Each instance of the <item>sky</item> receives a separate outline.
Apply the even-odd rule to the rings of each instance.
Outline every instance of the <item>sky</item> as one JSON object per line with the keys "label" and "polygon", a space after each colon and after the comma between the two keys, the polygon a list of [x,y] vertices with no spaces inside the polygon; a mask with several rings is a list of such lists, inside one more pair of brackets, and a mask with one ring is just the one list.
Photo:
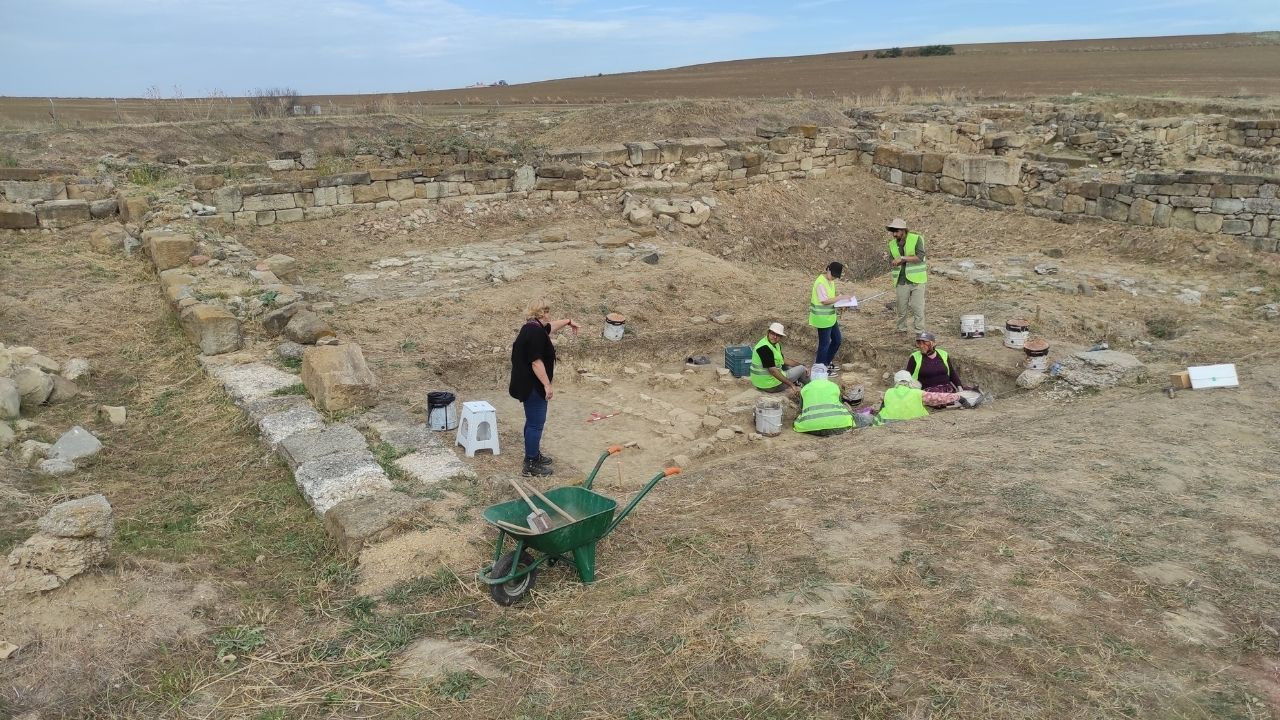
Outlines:
{"label": "sky", "polygon": [[289,87],[303,94],[375,93],[458,88],[478,82],[520,82],[671,67],[723,60],[861,50],[900,46],[1280,30],[1280,0],[1075,0],[1071,2],[860,2],[840,0],[662,2],[566,0],[31,0],[0,0],[0,96],[139,97],[155,86],[165,95],[203,96],[215,91],[241,96],[256,88]]}

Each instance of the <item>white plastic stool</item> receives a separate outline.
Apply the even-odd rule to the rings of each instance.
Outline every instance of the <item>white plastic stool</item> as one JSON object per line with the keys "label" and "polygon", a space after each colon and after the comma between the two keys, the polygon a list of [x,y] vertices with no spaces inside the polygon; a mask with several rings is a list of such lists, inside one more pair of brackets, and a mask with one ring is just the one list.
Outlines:
{"label": "white plastic stool", "polygon": [[499,455],[499,442],[497,434],[497,421],[495,408],[487,401],[473,401],[463,403],[463,409],[456,436],[456,444],[464,446],[466,457],[474,457],[476,450],[489,449],[495,455]]}

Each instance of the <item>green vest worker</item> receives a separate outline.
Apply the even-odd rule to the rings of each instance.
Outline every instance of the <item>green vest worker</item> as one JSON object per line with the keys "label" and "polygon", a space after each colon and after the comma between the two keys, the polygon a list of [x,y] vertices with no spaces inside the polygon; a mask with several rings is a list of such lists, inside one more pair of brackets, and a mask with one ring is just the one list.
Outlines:
{"label": "green vest worker", "polygon": [[927,272],[924,241],[919,235],[908,231],[905,221],[900,218],[894,218],[885,227],[892,235],[887,245],[891,261],[891,273],[895,285],[896,295],[897,331],[907,332],[906,321],[908,309],[912,314],[916,332],[925,332],[924,313]]}
{"label": "green vest worker", "polygon": [[835,280],[841,277],[843,272],[843,265],[838,262],[830,262],[824,272],[815,278],[811,288],[808,324],[817,330],[818,336],[815,363],[831,367],[839,350],[842,340],[835,303],[848,297],[837,296]]}
{"label": "green vest worker", "polygon": [[793,425],[793,429],[797,432],[823,436],[827,436],[845,432],[854,425],[852,414],[842,401],[840,387],[834,382],[827,378],[826,368],[822,365],[814,365],[811,371],[811,380],[801,390],[802,408]]}
{"label": "green vest worker", "polygon": [[800,381],[807,377],[809,371],[803,366],[787,366],[784,362],[780,339],[786,336],[782,323],[775,322],[770,325],[766,334],[753,348],[751,366],[751,382],[757,389],[767,392],[780,392],[787,389],[798,389]]}
{"label": "green vest worker", "polygon": [[924,391],[911,387],[912,378],[910,373],[904,370],[899,370],[894,376],[895,386],[885,391],[882,408],[879,414],[880,419],[884,421],[908,420],[926,416],[929,414],[923,403]]}

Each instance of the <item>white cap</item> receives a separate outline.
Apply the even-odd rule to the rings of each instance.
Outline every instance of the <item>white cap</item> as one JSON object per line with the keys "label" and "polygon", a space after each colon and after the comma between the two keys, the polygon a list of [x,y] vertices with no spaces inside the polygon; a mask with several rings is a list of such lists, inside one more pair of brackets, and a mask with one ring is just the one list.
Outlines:
{"label": "white cap", "polygon": [[900,370],[895,373],[894,378],[895,384],[912,383],[914,379],[911,372],[905,370]]}
{"label": "white cap", "polygon": [[768,330],[773,333],[785,337],[786,335],[783,325],[779,322],[774,322],[769,326]]}
{"label": "white cap", "polygon": [[886,224],[886,229],[891,230],[896,230],[900,229],[905,230],[907,229],[907,223],[901,218],[894,218]]}
{"label": "white cap", "polygon": [[810,374],[811,378],[824,378],[828,377],[828,372],[827,367],[823,364],[814,364],[810,369]]}

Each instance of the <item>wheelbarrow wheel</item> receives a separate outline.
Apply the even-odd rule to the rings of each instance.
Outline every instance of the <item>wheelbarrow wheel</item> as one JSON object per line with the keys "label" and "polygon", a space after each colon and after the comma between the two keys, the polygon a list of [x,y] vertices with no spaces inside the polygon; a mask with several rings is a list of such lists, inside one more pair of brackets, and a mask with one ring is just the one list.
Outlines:
{"label": "wheelbarrow wheel", "polygon": [[[523,598],[534,586],[538,570],[535,568],[524,575],[508,582],[489,586],[492,599],[501,606],[511,606]],[[501,556],[491,570],[489,576],[494,578],[506,576],[511,572],[515,561],[515,552],[511,551]],[[519,567],[527,567],[533,563],[533,559],[529,553],[522,552],[519,559]]]}

